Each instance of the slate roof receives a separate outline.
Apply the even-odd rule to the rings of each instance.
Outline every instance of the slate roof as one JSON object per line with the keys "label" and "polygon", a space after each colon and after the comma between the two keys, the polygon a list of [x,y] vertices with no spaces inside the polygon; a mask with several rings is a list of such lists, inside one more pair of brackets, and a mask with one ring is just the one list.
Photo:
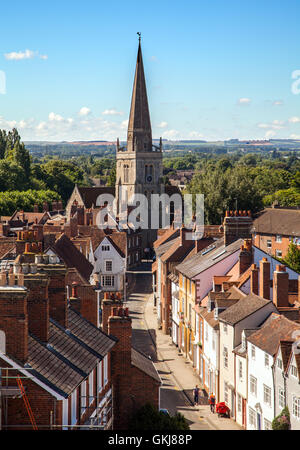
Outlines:
{"label": "slate roof", "polygon": [[50,318],[49,339],[47,344],[41,342],[35,337],[29,334],[28,347],[28,360],[25,367],[29,366],[34,369],[32,373],[36,377],[57,392],[65,397],[71,394],[76,387],[83,381],[96,366],[97,362],[102,359],[110,351],[117,341],[113,336],[109,336],[81,316],[81,315],[70,308],[68,310],[68,324],[69,328],[65,329],[54,320]]}
{"label": "slate roof", "polygon": [[[227,246],[224,245],[224,239],[220,238],[210,245],[198,253],[192,256],[182,263],[176,266],[177,270],[189,278],[193,278],[202,272],[226,258],[240,249],[243,243],[243,239],[239,239]],[[207,250],[212,249],[209,251]]]}
{"label": "slate roof", "polygon": [[266,208],[259,217],[255,219],[253,224],[254,226],[255,232],[259,233],[274,234],[278,234],[290,236],[300,236],[300,209],[296,210],[296,209],[267,208]]}
{"label": "slate roof", "polygon": [[81,196],[83,201],[86,208],[91,208],[93,205],[96,206],[96,201],[99,195],[109,193],[107,194],[115,195],[115,188],[113,187],[104,186],[100,187],[81,187],[77,186],[77,188]]}
{"label": "slate roof", "polygon": [[50,336],[48,342],[48,349],[50,345],[54,351],[59,353],[62,357],[66,358],[69,362],[78,368],[87,376],[94,367],[99,359],[85,347],[80,344],[77,340],[73,339],[71,335],[67,333],[65,329],[55,322],[54,320],[50,319]]}
{"label": "slate roof", "polygon": [[168,240],[155,249],[156,256],[159,257],[169,250],[173,245],[175,241],[179,244],[180,238],[175,234],[171,240]]}
{"label": "slate roof", "polygon": [[161,384],[161,380],[155,367],[151,359],[150,359],[142,353],[134,348],[132,348],[131,353],[131,361],[132,365],[136,367],[154,379],[160,384]]}
{"label": "slate roof", "polygon": [[101,357],[104,357],[111,349],[115,344],[117,340],[113,337],[108,335],[99,329],[91,323],[85,319],[76,311],[69,307],[68,314],[68,329],[72,335],[78,339],[92,350]]}
{"label": "slate roof", "polygon": [[88,281],[93,270],[93,266],[65,234],[62,234],[55,242],[52,247],[53,249],[64,262],[68,268],[76,268],[80,274],[84,278]]}
{"label": "slate roof", "polygon": [[271,303],[271,301],[262,298],[252,293],[239,301],[232,306],[231,306],[221,313],[219,315],[219,320],[226,322],[231,325],[234,325],[265,306]]}
{"label": "slate roof", "polygon": [[300,325],[288,319],[282,315],[277,315],[273,314],[270,320],[266,321],[262,327],[248,338],[248,341],[263,350],[267,353],[273,356],[275,355],[277,350],[278,346],[280,340],[291,340],[293,331],[300,329]]}
{"label": "slate roof", "polygon": [[86,378],[78,371],[62,360],[36,339],[29,335],[28,338],[28,358],[26,366],[28,365],[35,370],[30,372],[36,377],[60,394],[66,397],[71,394],[74,389]]}

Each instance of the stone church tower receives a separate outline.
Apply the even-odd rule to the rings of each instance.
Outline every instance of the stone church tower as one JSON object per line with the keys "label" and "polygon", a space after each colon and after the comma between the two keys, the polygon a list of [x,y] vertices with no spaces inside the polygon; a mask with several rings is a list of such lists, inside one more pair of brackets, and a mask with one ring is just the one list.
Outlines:
{"label": "stone church tower", "polygon": [[[116,169],[116,195],[117,205],[119,202],[119,187],[126,189],[129,203],[135,193],[147,195],[149,208],[151,205],[151,194],[160,194],[164,192],[164,186],[162,183],[163,168],[162,159],[162,141],[160,138],[160,146],[154,146],[152,142],[152,134],[145,79],[140,38],[139,43],[136,66],[133,88],[129,120],[127,138],[127,147],[121,148],[118,139],[117,144]],[[145,231],[142,246],[151,246],[156,237],[157,232],[154,230]]]}

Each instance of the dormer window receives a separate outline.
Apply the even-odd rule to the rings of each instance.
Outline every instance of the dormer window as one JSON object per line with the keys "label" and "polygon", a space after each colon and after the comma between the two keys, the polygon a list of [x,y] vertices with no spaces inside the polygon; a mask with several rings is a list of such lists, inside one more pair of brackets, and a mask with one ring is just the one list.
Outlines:
{"label": "dormer window", "polygon": [[214,318],[217,319],[218,317],[218,310],[217,306],[214,310]]}

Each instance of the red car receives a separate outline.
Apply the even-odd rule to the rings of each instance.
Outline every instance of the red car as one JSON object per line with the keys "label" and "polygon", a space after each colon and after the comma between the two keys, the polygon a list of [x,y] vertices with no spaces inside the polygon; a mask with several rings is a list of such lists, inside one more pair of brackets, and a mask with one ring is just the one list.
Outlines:
{"label": "red car", "polygon": [[224,403],[226,402],[220,402],[216,404],[216,412],[217,412],[219,417],[221,416],[230,418],[230,410],[226,404]]}

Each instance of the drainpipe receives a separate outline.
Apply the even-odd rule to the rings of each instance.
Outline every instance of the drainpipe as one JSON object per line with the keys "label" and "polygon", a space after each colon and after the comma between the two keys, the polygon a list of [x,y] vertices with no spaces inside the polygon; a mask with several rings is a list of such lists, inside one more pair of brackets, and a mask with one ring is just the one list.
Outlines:
{"label": "drainpipe", "polygon": [[275,381],[275,364],[273,363],[271,367],[272,371],[273,385],[273,400],[274,404],[273,411],[273,418],[275,418],[275,412],[276,398]]}

